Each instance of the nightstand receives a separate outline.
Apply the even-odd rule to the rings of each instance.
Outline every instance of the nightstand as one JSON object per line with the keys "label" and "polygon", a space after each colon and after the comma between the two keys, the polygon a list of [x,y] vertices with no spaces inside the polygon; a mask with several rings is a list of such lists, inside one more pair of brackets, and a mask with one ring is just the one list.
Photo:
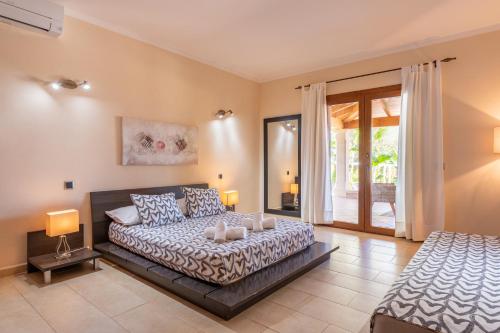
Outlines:
{"label": "nightstand", "polygon": [[99,259],[102,255],[101,253],[87,248],[83,248],[72,253],[71,257],[60,259],[55,258],[55,253],[46,254],[28,258],[28,263],[33,266],[37,269],[43,272],[45,284],[51,284],[51,274],[52,270],[54,270],[82,263],[86,261],[94,260],[93,261],[95,271],[99,268]]}

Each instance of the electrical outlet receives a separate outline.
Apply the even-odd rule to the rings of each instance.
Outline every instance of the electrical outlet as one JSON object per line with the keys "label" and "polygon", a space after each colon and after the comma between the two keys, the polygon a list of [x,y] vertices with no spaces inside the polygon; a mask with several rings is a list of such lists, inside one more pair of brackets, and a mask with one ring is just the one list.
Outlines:
{"label": "electrical outlet", "polygon": [[223,174],[221,173],[222,174],[218,174],[218,179],[223,179]]}
{"label": "electrical outlet", "polygon": [[64,189],[69,190],[75,189],[74,188],[74,182],[72,181],[64,181]]}

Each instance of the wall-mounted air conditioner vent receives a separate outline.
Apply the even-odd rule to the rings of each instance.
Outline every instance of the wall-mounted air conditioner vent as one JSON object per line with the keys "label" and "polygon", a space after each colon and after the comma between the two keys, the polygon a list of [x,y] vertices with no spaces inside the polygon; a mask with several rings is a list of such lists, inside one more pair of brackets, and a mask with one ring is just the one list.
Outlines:
{"label": "wall-mounted air conditioner vent", "polygon": [[58,36],[63,32],[64,11],[64,7],[45,0],[0,0],[0,21],[6,23],[38,30],[38,31],[42,31],[54,36]]}

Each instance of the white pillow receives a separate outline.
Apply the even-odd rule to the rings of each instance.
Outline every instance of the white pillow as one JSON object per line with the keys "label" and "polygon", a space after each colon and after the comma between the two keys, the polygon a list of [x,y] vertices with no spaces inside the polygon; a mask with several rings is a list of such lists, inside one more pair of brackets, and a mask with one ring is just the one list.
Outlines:
{"label": "white pillow", "polygon": [[105,213],[116,222],[125,225],[129,226],[134,225],[142,223],[141,222],[138,211],[135,205],[118,208],[111,211],[106,211]]}

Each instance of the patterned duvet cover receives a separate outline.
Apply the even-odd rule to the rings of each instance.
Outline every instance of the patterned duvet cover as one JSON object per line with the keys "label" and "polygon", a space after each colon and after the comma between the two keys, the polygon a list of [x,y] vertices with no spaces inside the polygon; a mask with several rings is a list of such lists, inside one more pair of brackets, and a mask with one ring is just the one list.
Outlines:
{"label": "patterned duvet cover", "polygon": [[189,276],[217,284],[224,285],[237,281],[248,275],[287,257],[305,248],[314,243],[314,237],[312,225],[301,222],[278,218],[277,229],[269,229],[262,232],[249,232],[249,236],[245,240],[228,241],[222,244],[218,244],[211,240],[206,239],[203,235],[203,230],[209,226],[213,226],[220,220],[225,221],[228,226],[241,226],[240,219],[252,216],[231,212],[227,212],[219,215],[199,218],[190,218],[185,221],[174,223],[159,227],[149,227],[142,225],[126,226],[116,223],[111,223],[109,229],[109,237],[112,242],[146,258]]}

